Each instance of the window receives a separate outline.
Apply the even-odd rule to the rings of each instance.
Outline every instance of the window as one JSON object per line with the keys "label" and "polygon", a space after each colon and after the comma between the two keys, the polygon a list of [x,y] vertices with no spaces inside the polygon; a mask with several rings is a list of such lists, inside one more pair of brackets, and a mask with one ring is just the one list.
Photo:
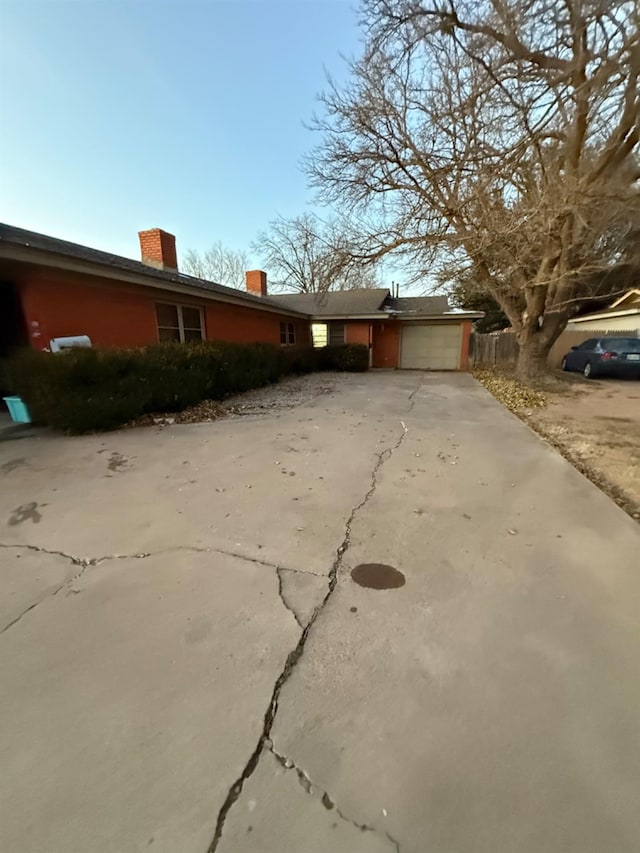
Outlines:
{"label": "window", "polygon": [[345,342],[345,323],[332,323],[329,324],[328,333],[328,344],[332,346],[339,345],[343,345]]}
{"label": "window", "polygon": [[185,342],[201,340],[205,338],[203,317],[202,309],[194,307],[159,303],[156,307],[156,312],[159,342]]}
{"label": "window", "polygon": [[281,345],[294,345],[296,342],[296,333],[295,324],[291,322],[280,322],[280,341]]}
{"label": "window", "polygon": [[318,323],[312,324],[312,339],[314,347],[324,347],[328,345],[341,345],[345,343],[345,324],[338,322],[331,322],[329,323]]}
{"label": "window", "polygon": [[609,338],[602,341],[603,348],[619,352],[627,351],[640,352],[640,338]]}
{"label": "window", "polygon": [[597,339],[590,339],[579,345],[576,349],[581,350],[594,350],[598,343]]}
{"label": "window", "polygon": [[315,323],[311,325],[313,347],[318,348],[327,346],[328,330],[327,324],[321,323]]}

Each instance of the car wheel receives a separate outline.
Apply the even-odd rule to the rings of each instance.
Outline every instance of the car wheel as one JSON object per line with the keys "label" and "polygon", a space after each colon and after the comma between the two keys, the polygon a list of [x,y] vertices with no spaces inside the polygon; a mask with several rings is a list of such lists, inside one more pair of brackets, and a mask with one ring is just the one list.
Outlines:
{"label": "car wheel", "polygon": [[583,373],[584,377],[588,379],[593,378],[594,375],[592,367],[591,362],[588,361],[585,365],[583,371]]}
{"label": "car wheel", "polygon": [[561,369],[564,371],[568,371],[569,369],[567,365],[567,361],[566,357],[563,357],[561,364]]}

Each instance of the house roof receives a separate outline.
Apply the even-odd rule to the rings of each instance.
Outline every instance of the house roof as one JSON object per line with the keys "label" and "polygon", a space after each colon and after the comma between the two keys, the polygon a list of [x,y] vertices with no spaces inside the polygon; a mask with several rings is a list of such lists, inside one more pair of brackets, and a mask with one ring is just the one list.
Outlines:
{"label": "house roof", "polygon": [[637,307],[640,309],[640,289],[633,288],[611,304],[610,309],[622,308],[622,307],[626,308]]}
{"label": "house roof", "polygon": [[[75,261],[95,268],[94,272],[99,275],[101,270],[110,270],[113,278],[113,271],[145,277],[149,284],[173,284],[183,288],[205,292],[211,297],[217,296],[226,300],[250,303],[255,308],[272,311],[276,308],[282,310],[285,306],[276,305],[270,297],[262,297],[234,288],[174,271],[158,269],[142,262],[27,230],[0,223],[0,256],[35,263],[45,264],[54,258],[58,259],[57,266],[69,266]],[[300,313],[292,304],[286,308],[288,313]]]}
{"label": "house roof", "polygon": [[577,316],[568,321],[571,325],[603,319],[604,320],[614,317],[631,316],[640,315],[640,289],[631,289],[612,303],[609,308]]}
{"label": "house roof", "polygon": [[[393,298],[387,288],[376,288],[329,292],[321,294],[276,294],[263,297],[173,270],[159,269],[142,262],[35,232],[0,223],[0,258],[76,271],[163,289],[196,294],[223,301],[239,303],[266,311],[291,314],[308,317],[343,319],[354,318],[374,319],[380,316],[398,316],[405,319],[443,316],[449,312],[447,296],[434,296]],[[451,318],[476,318],[484,315],[476,312],[450,313]]]}
{"label": "house roof", "polygon": [[376,315],[380,312],[396,314],[430,315],[429,316],[445,314],[449,309],[447,296],[436,296],[392,298],[388,289],[382,288],[344,291],[335,291],[318,294],[307,293],[303,294],[285,294],[272,296],[271,300],[284,306],[308,313],[315,317],[347,317]]}
{"label": "house roof", "polygon": [[390,298],[387,303],[389,309],[404,313],[414,313],[434,315],[435,314],[443,314],[449,311],[448,299],[446,295],[438,296],[408,297]]}
{"label": "house roof", "polygon": [[364,289],[345,291],[335,291],[318,294],[310,293],[283,294],[271,296],[271,300],[285,307],[317,316],[332,316],[344,314],[345,316],[373,314],[380,310],[382,305],[390,293],[385,287],[375,289]]}

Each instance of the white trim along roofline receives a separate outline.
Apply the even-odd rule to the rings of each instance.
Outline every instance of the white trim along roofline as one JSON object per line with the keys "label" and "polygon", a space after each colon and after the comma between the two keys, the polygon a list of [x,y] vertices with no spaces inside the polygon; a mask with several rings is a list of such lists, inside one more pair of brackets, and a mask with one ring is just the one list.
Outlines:
{"label": "white trim along roofline", "polygon": [[396,312],[386,313],[381,311],[376,313],[364,314],[353,314],[311,315],[310,320],[315,323],[321,323],[334,320],[347,321],[359,320],[366,321],[426,321],[434,321],[455,322],[465,320],[481,319],[485,314],[481,312],[454,312],[442,314],[423,314],[407,312]]}
{"label": "white trim along roofline", "polygon": [[569,324],[578,324],[584,322],[589,322],[596,320],[627,316],[640,315],[640,307],[615,311],[609,311],[589,314],[574,318],[569,321]]}

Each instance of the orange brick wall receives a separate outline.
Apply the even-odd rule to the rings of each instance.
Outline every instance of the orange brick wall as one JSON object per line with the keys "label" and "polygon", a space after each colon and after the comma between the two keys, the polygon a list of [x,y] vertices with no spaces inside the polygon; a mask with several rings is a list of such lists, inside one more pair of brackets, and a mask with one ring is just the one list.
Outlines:
{"label": "orange brick wall", "polygon": [[395,321],[373,323],[373,362],[372,366],[375,368],[397,368],[399,361],[399,324]]}
{"label": "orange brick wall", "polygon": [[296,343],[300,345],[307,345],[310,341],[310,328],[308,322],[274,314],[223,303],[208,302],[205,309],[207,338],[212,339],[245,342],[261,341],[280,345],[280,321],[294,322],[296,326]]}
{"label": "orange brick wall", "polygon": [[296,322],[296,340],[300,345],[309,343],[309,329],[307,321],[225,303],[219,303],[141,286],[113,283],[101,279],[54,271],[42,271],[24,277],[18,283],[31,344],[37,348],[47,348],[52,337],[87,334],[95,346],[135,346],[156,343],[158,339],[156,322],[155,305],[158,301],[203,307],[205,312],[206,338],[244,342],[261,341],[280,345],[280,321]]}
{"label": "orange brick wall", "polygon": [[370,341],[370,322],[354,321],[345,323],[345,342],[350,344],[353,343],[358,343],[366,345],[368,348]]}
{"label": "orange brick wall", "polygon": [[472,331],[472,321],[462,321],[462,332],[461,349],[459,369],[464,370],[468,369],[470,343],[470,339]]}

